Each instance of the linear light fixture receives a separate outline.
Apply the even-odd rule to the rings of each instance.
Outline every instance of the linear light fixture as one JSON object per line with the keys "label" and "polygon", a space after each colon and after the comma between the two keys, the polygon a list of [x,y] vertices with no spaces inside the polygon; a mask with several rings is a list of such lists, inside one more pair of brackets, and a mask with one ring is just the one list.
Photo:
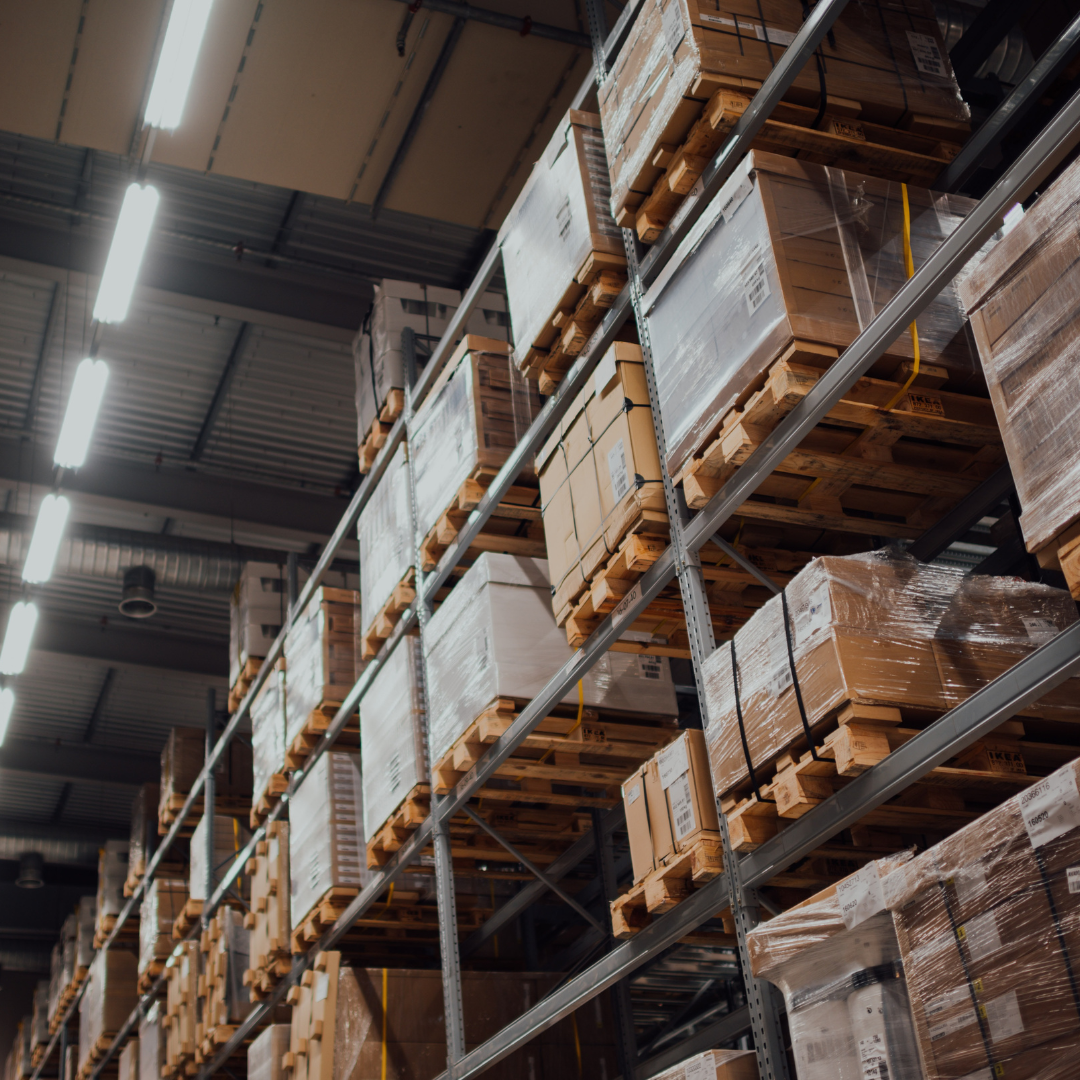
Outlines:
{"label": "linear light fixture", "polygon": [[51,577],[59,547],[69,515],[70,502],[64,495],[48,494],[42,499],[22,574],[23,580],[37,584],[46,582]]}
{"label": "linear light fixture", "polygon": [[9,687],[0,688],[0,746],[3,742],[15,704],[15,695],[13,690]]}
{"label": "linear light fixture", "polygon": [[213,0],[174,0],[145,113],[144,120],[148,126],[172,131],[179,125],[190,86]]}
{"label": "linear light fixture", "polygon": [[0,675],[18,675],[24,670],[28,656],[33,635],[38,618],[38,608],[32,601],[20,601],[13,606],[10,613],[2,647],[0,647]]}
{"label": "linear light fixture", "polygon": [[76,469],[84,464],[100,407],[109,373],[106,361],[86,358],[77,367],[54,456],[54,463],[64,468]]}
{"label": "linear light fixture", "polygon": [[154,186],[131,183],[126,190],[99,288],[93,313],[94,319],[104,323],[120,323],[126,318],[159,201],[159,193]]}

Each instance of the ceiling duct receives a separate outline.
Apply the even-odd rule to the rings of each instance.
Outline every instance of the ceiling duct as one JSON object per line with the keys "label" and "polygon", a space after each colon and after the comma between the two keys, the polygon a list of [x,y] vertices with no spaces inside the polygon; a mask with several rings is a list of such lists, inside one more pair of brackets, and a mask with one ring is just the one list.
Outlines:
{"label": "ceiling duct", "polygon": [[19,870],[15,883],[17,887],[25,889],[36,889],[44,886],[44,859],[40,852],[31,851],[22,853],[19,860]]}
{"label": "ceiling duct", "polygon": [[131,618],[138,619],[147,618],[156,613],[157,605],[154,599],[155,579],[154,571],[148,565],[132,566],[124,572],[122,598],[118,606],[121,613]]}

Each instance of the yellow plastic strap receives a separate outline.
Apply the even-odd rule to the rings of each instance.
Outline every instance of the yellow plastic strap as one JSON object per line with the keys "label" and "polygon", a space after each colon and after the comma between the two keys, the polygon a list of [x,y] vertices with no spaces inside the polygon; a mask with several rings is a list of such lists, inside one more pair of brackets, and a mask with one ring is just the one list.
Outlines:
{"label": "yellow plastic strap", "polygon": [[[907,185],[901,184],[903,212],[903,247],[906,274],[909,279],[914,275],[914,268],[911,244],[911,227],[910,210]],[[883,411],[890,411],[906,393],[920,372],[920,349],[916,322],[912,321],[910,327],[913,349],[913,365],[911,374],[905,383],[889,402],[883,407]]]}
{"label": "yellow plastic strap", "polygon": [[576,1013],[571,1013],[572,1026],[577,1063],[578,1075],[580,1079],[583,1075],[582,1056],[578,1027],[576,1020]]}
{"label": "yellow plastic strap", "polygon": [[383,909],[384,914],[388,910],[391,905],[395,882],[391,882],[388,891],[387,900]]}
{"label": "yellow plastic strap", "polygon": [[388,1002],[388,969],[384,967],[382,971],[382,1017],[381,1040],[381,1080],[386,1080],[387,1072],[387,1024]]}

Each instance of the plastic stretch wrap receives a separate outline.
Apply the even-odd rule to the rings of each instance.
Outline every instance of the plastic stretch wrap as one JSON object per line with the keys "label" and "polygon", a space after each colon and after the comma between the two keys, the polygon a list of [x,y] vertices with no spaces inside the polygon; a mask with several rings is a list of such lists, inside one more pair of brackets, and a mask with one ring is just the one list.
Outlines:
{"label": "plastic stretch wrap", "polygon": [[313,712],[324,704],[340,704],[355,681],[354,617],[357,597],[353,591],[324,586],[315,591],[305,610],[290,628],[285,643],[286,677],[285,689],[286,741],[287,747],[304,728]]}
{"label": "plastic stretch wrap", "polygon": [[292,927],[296,927],[305,919],[316,902],[332,887],[361,887],[372,878],[366,869],[360,760],[357,755],[343,752],[327,752],[318,759],[290,802],[290,829],[289,842]]}
{"label": "plastic stretch wrap", "polygon": [[[667,438],[669,469],[674,476],[717,427],[724,414],[758,388],[761,377],[794,339],[843,350],[866,327],[906,280],[901,184],[755,151],[746,157],[706,210],[643,299],[652,341],[660,409]],[[945,367],[949,390],[979,389],[983,376],[966,336],[964,315],[953,285],[948,285],[917,318],[921,364]],[[911,254],[917,269],[976,204],[972,200],[909,186]],[[910,332],[904,331],[868,374],[891,379],[914,352]]]}
{"label": "plastic stretch wrap", "polygon": [[120,949],[100,950],[96,955],[88,974],[88,986],[80,1001],[79,1010],[79,1071],[84,1070],[91,1052],[102,1035],[116,1033],[130,1014],[138,1000],[137,983],[137,962],[135,953]]}
{"label": "plastic stretch wrap", "polygon": [[[715,789],[719,797],[750,782],[747,755],[759,780],[765,780],[778,755],[806,739],[792,672],[792,656],[808,724],[813,728],[846,701],[946,711],[949,703],[940,681],[932,641],[943,611],[961,581],[962,571],[921,563],[909,556],[880,551],[843,557],[826,556],[814,560],[789,583],[783,596],[777,594],[761,607],[734,637],[735,668],[730,643],[722,643],[705,661],[702,671],[709,716],[706,732]],[[733,671],[738,673],[737,695]]]}
{"label": "plastic stretch wrap", "polygon": [[514,365],[508,344],[470,336],[463,340],[417,412],[409,443],[415,482],[416,531],[425,536],[453,500],[462,484],[482,465],[492,472],[502,466],[539,411],[539,396],[534,384],[528,384]]}
{"label": "plastic stretch wrap", "polygon": [[[460,303],[461,295],[458,290],[385,279],[374,286],[374,301],[368,317],[353,343],[359,442],[363,442],[392,389],[403,390],[408,382],[401,342],[402,331],[408,327],[414,331],[419,363],[429,356],[447,328]],[[488,292],[483,295],[466,323],[466,333],[506,340],[508,323],[505,298],[499,294]]]}
{"label": "plastic stretch wrap", "polygon": [[253,794],[257,800],[265,791],[273,774],[283,771],[287,747],[286,738],[287,725],[285,712],[286,698],[286,671],[274,670],[265,682],[251,709],[251,737],[253,772]]}
{"label": "plastic stretch wrap", "polygon": [[1080,862],[1080,762],[1073,761],[888,875],[883,882],[883,896],[894,918],[927,1080],[995,1077],[1023,1080],[1064,1080],[1080,1075]]}
{"label": "plastic stretch wrap", "polygon": [[182,912],[188,897],[187,882],[155,878],[144,893],[139,914],[139,954],[138,971],[140,975],[150,969],[154,961],[167,959],[173,948],[172,930],[174,921]]}
{"label": "plastic stretch wrap", "polygon": [[71,970],[72,976],[80,968],[88,968],[93,960],[95,953],[93,942],[96,924],[96,898],[91,896],[80,898],[77,910],[77,929],[75,941],[74,966]]}
{"label": "plastic stretch wrap", "polygon": [[[429,753],[436,765],[473,720],[499,696],[530,701],[572,654],[564,632],[556,626],[552,612],[546,560],[483,552],[433,615],[424,636],[428,692]],[[583,678],[584,706],[674,716],[678,711],[667,658],[607,652]],[[574,687],[562,700],[577,703],[578,691]]]}
{"label": "plastic stretch wrap", "polygon": [[366,840],[370,840],[417,784],[427,783],[426,726],[422,660],[419,639],[411,636],[400,641],[372,682],[361,704],[361,743],[364,755],[363,786],[363,818]]}
{"label": "plastic stretch wrap", "polygon": [[[215,886],[221,882],[223,874],[250,839],[250,832],[238,818],[224,815],[214,815],[214,876]],[[191,837],[188,888],[191,900],[206,900],[206,839],[207,819],[205,815],[200,819]],[[241,875],[234,885],[237,893],[243,895],[246,890],[245,878]]]}
{"label": "plastic stretch wrap", "polygon": [[129,841],[128,878],[130,884],[135,885],[135,879],[141,880],[152,852],[152,846],[157,835],[157,810],[160,799],[160,789],[157,783],[148,783],[140,786],[132,806],[130,835]]}
{"label": "plastic stretch wrap", "polygon": [[642,515],[652,514],[653,528],[665,532],[667,518],[657,445],[640,346],[618,341],[612,345],[539,454],[538,464],[545,538],[554,593],[552,605],[559,622],[563,612],[624,538],[628,530]]}
{"label": "plastic stretch wrap", "polygon": [[[240,578],[234,588],[230,605],[230,687],[234,684],[249,659],[266,657],[287,616],[288,594],[288,576],[286,565],[263,562],[248,562],[243,565]],[[299,570],[298,577],[301,588],[309,574]]]}
{"label": "plastic stretch wrap", "polygon": [[247,1080],[284,1080],[285,1074],[282,1065],[282,1058],[289,1048],[290,1024],[272,1024],[262,1030],[249,1046],[247,1053]]}
{"label": "plastic stretch wrap", "polygon": [[139,1060],[139,1075],[146,1080],[155,1080],[161,1076],[161,1070],[165,1060],[165,1038],[162,1026],[162,1013],[160,1001],[154,1001],[140,1018],[138,1028]]}
{"label": "plastic stretch wrap", "polygon": [[[781,58],[806,18],[806,8],[796,0],[728,0],[720,10],[713,0],[666,0],[644,5],[599,96],[611,175],[613,212],[626,203],[631,192],[646,193],[665,170],[651,164],[658,144],[673,148],[681,145],[706,100],[720,87],[730,88],[749,98]],[[908,126],[962,143],[969,112],[959,94],[933,8],[926,0],[865,0],[844,10],[785,96],[785,100],[816,109],[823,93],[858,107],[861,119],[887,125]]]}
{"label": "plastic stretch wrap", "polygon": [[708,1050],[703,1053],[695,1055],[656,1075],[654,1080],[758,1080],[759,1075],[756,1052],[751,1050]]}
{"label": "plastic stretch wrap", "polygon": [[557,128],[503,224],[499,232],[517,362],[519,366],[532,345],[547,349],[562,333],[552,325],[552,315],[567,307],[566,292],[573,289],[579,271],[592,251],[607,253],[625,261],[622,235],[610,212],[610,184],[599,115],[570,109]]}
{"label": "plastic stretch wrap", "polygon": [[407,447],[403,442],[391,459],[387,469],[359,518],[358,526],[361,590],[360,594],[361,624],[357,629],[359,633],[366,633],[398,583],[403,580],[414,563],[415,545],[408,477]]}
{"label": "plastic stretch wrap", "polygon": [[[1077,620],[1077,605],[1066,591],[1020,579],[985,575],[971,575],[963,580],[943,614],[934,638],[934,649],[945,694],[950,706],[958,704]],[[1075,677],[1065,681],[1035,704],[1043,718],[1075,721],[1080,715],[1080,679]]]}
{"label": "plastic stretch wrap", "polygon": [[140,1051],[138,1037],[129,1039],[119,1054],[118,1065],[118,1075],[117,1080],[139,1080],[139,1073]]}
{"label": "plastic stretch wrap", "polygon": [[883,900],[881,878],[911,857],[909,852],[868,863],[862,870],[751,930],[747,942],[753,974],[777,984],[784,995],[798,1080],[923,1080],[897,937]]}
{"label": "plastic stretch wrap", "polygon": [[99,852],[96,906],[97,930],[104,930],[104,917],[118,915],[124,906],[125,900],[123,893],[124,884],[127,879],[129,847],[128,841],[108,840]]}
{"label": "plastic stretch wrap", "polygon": [[1080,386],[1075,376],[1080,334],[1080,260],[1075,227],[1080,199],[1080,162],[1074,162],[1039,199],[1012,231],[1000,241],[961,286],[960,295],[967,308],[1022,508],[1020,523],[1029,552],[1040,551],[1080,516]]}

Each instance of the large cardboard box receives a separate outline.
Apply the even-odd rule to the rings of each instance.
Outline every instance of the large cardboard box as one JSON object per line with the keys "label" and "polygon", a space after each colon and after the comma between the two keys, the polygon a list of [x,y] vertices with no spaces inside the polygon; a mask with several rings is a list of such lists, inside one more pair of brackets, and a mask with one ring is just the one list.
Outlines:
{"label": "large cardboard box", "polygon": [[84,1069],[97,1042],[103,1035],[118,1033],[138,1001],[137,980],[137,959],[135,953],[121,949],[99,950],[94,959],[88,976],[89,984],[79,1004],[79,1070]]}
{"label": "large cardboard box", "polygon": [[290,1024],[271,1024],[263,1029],[247,1048],[247,1080],[285,1080],[286,1074],[282,1063],[284,1056],[288,1051],[290,1039]]}
{"label": "large cardboard box", "polygon": [[708,1050],[701,1054],[695,1055],[657,1075],[654,1080],[758,1080],[759,1074],[756,1052],[752,1050]]}
{"label": "large cardboard box", "polygon": [[140,785],[132,805],[128,860],[128,870],[125,886],[126,891],[130,894],[144,875],[151,855],[157,833],[157,810],[160,799],[160,787],[156,782]]}
{"label": "large cardboard box", "polygon": [[138,972],[140,976],[150,971],[156,961],[166,961],[174,946],[173,931],[174,921],[180,916],[188,899],[187,881],[155,877],[144,894],[139,911],[139,939]]}
{"label": "large cardboard box", "polygon": [[[761,387],[767,368],[794,342],[799,342],[798,362],[823,369],[868,325],[906,280],[901,184],[757,151],[749,154],[710,204],[642,300],[651,337],[659,403],[668,447],[668,469],[674,478],[717,429],[722,416]],[[969,344],[954,286],[948,285],[917,318],[922,371],[932,371],[946,390],[978,390],[984,385],[978,362]],[[908,186],[913,266],[918,268],[971,210],[973,200]],[[910,332],[902,332],[868,374],[903,380],[902,365],[914,355]],[[923,406],[909,402],[898,406],[911,411]]]}
{"label": "large cardboard box", "polygon": [[286,672],[280,663],[266,679],[250,709],[253,788],[253,804],[257,804],[270,785],[271,776],[284,770],[288,728],[286,717]]}
{"label": "large cardboard box", "polygon": [[162,1004],[159,1000],[152,1003],[140,1019],[138,1027],[138,1040],[139,1052],[138,1075],[144,1078],[161,1078],[161,1070],[165,1062],[165,1040],[166,1036],[162,1023]]}
{"label": "large cardboard box", "polygon": [[795,683],[796,676],[808,723],[821,739],[825,724],[844,703],[911,707],[944,712],[948,706],[933,651],[933,636],[944,609],[962,576],[960,572],[881,551],[844,557],[822,557],[809,564],[787,587],[787,626],[783,596],[772,597],[735,636],[733,644],[721,644],[702,665],[708,711],[706,733],[716,794],[721,797],[750,783],[750,764],[760,782],[766,779],[779,756],[794,747],[807,750]]}
{"label": "large cardboard box", "polygon": [[[250,833],[237,817],[218,814],[213,818],[213,873],[214,889],[223,880],[227,871],[250,838]],[[188,888],[191,900],[207,900],[207,830],[209,826],[208,818],[204,815],[199,820],[191,837]],[[247,891],[240,876],[234,883],[234,891],[242,895]]]}
{"label": "large cardboard box", "polygon": [[98,935],[103,937],[109,933],[112,927],[110,920],[119,914],[125,903],[123,891],[128,871],[129,841],[109,840],[99,850],[98,877],[95,912],[95,929]]}
{"label": "large cardboard box", "polygon": [[564,623],[572,601],[615,550],[632,525],[651,534],[667,535],[667,517],[658,452],[641,349],[637,344],[617,342],[612,345],[537,456],[545,537],[553,594],[552,604],[558,624]]}
{"label": "large cardboard box", "polygon": [[1075,377],[1080,335],[1080,258],[1076,225],[1080,195],[1080,162],[1074,162],[1045,192],[1010,233],[995,246],[960,286],[959,294],[968,312],[1022,508],[1020,524],[1029,552],[1040,552],[1080,518],[1080,385]]}
{"label": "large cardboard box", "polygon": [[[769,75],[804,22],[806,9],[796,0],[731,0],[721,9],[710,0],[663,0],[644,5],[599,95],[611,180],[613,214],[626,205],[636,206],[665,170],[672,151],[682,144],[706,101],[720,88],[751,95]],[[959,94],[933,8],[927,1],[868,0],[845,8],[813,58],[797,77],[784,99],[817,109],[825,92],[830,113],[937,135],[954,142],[963,142],[970,113]]]}
{"label": "large cardboard box", "polygon": [[677,855],[690,849],[702,838],[720,842],[720,828],[712,789],[707,748],[703,732],[691,729],[686,731],[639,769],[623,785],[622,792],[628,830],[635,885],[653,870],[665,865]]}
{"label": "large cardboard box", "polygon": [[[607,164],[599,116],[571,109],[560,123],[499,232],[517,364],[535,378],[541,370],[566,371],[593,328],[625,282],[625,252],[622,235],[611,215]],[[609,289],[602,289],[603,306],[592,304],[584,325],[574,326],[570,318],[600,272],[617,273]]]}
{"label": "large cardboard box", "polygon": [[248,862],[245,871],[250,878],[251,907],[244,924],[251,930],[250,955],[251,980],[260,990],[266,991],[270,986],[255,981],[258,970],[266,970],[270,984],[289,970],[290,964],[290,935],[292,927],[290,914],[289,823],[278,820],[268,825],[266,838],[257,844],[255,856]]}
{"label": "large cardboard box", "polygon": [[[204,728],[190,727],[173,727],[162,751],[161,764],[160,800],[158,806],[158,833],[164,835],[178,810],[182,807],[205,763],[206,735]],[[252,789],[252,749],[246,741],[234,739],[227,746],[215,772],[216,798],[238,801],[250,800]]]}

